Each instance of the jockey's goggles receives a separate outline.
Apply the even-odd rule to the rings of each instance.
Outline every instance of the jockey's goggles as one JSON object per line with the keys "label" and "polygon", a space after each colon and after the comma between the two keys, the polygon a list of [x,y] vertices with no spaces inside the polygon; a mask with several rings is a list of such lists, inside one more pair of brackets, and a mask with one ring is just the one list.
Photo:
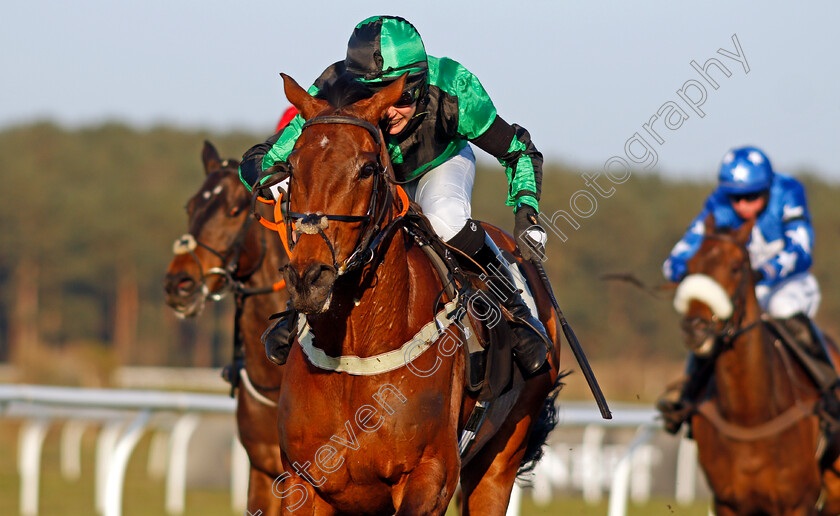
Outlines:
{"label": "jockey's goggles", "polygon": [[404,108],[409,107],[414,104],[417,100],[419,96],[420,91],[420,87],[415,87],[404,91],[398,99],[393,105],[394,107],[399,108]]}
{"label": "jockey's goggles", "polygon": [[728,195],[730,202],[735,203],[742,201],[752,202],[764,196],[767,191],[758,191],[754,192],[739,194],[730,194]]}

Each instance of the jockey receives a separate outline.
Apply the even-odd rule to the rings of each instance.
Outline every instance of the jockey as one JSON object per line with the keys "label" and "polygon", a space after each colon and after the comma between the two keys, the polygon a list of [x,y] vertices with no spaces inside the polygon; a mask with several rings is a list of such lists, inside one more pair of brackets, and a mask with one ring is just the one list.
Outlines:
{"label": "jockey", "polygon": [[[814,379],[824,395],[826,412],[835,420],[840,419],[840,402],[837,398],[838,377],[821,334],[812,321],[821,299],[816,278],[811,274],[813,233],[803,185],[794,178],[773,171],[770,161],[760,149],[753,147],[742,147],[730,151],[724,156],[719,173],[719,187],[708,197],[700,214],[694,219],[685,235],[674,247],[663,265],[663,273],[667,280],[679,283],[687,273],[687,263],[699,249],[705,234],[705,219],[711,212],[718,227],[735,228],[748,221],[755,221],[747,248],[754,273],[756,297],[762,309],[780,322],[787,331],[820,365]],[[686,378],[670,387],[656,404],[666,420],[666,430],[675,433],[691,409],[694,400],[690,399],[697,389],[689,385],[698,365],[698,359],[690,352],[686,370]]]}
{"label": "jockey", "polygon": [[[408,72],[403,95],[387,111],[381,123],[397,180],[403,183],[410,198],[419,204],[435,231],[442,239],[486,268],[492,265],[494,272],[513,284],[506,263],[500,263],[498,248],[479,223],[471,220],[471,196],[475,175],[475,158],[470,142],[497,158],[505,167],[509,183],[506,205],[514,207],[516,240],[524,259],[537,258],[547,235],[536,223],[542,176],[542,156],[531,141],[529,133],[522,127],[506,123],[497,113],[493,103],[476,77],[456,61],[427,55],[422,39],[414,26],[404,19],[391,16],[373,16],[356,25],[350,38],[345,59],[329,66],[308,90],[316,96],[326,85],[348,75],[375,93]],[[544,328],[522,299],[517,290],[501,301],[520,323],[512,326],[515,339],[513,349],[517,363],[526,374],[535,374],[543,369],[547,354]],[[239,174],[249,189],[263,179],[263,172],[277,162],[286,160],[300,134],[304,120],[298,114],[287,128],[244,154]],[[272,353],[266,341],[267,352],[274,361],[284,362],[287,351]]]}

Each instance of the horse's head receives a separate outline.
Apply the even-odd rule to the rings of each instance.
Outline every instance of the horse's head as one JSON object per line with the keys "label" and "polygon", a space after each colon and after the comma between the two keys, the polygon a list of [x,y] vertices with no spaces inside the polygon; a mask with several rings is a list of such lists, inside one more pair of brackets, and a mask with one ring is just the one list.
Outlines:
{"label": "horse's head", "polygon": [[288,243],[291,252],[286,274],[286,282],[294,307],[305,313],[324,312],[329,306],[333,287],[338,276],[366,263],[372,256],[375,239],[391,216],[392,185],[388,181],[393,179],[388,152],[377,125],[386,111],[401,95],[404,82],[404,76],[370,97],[340,108],[333,107],[329,102],[312,97],[291,78],[283,74],[286,96],[307,121],[288,160],[291,167],[289,190],[286,202]]}
{"label": "horse's head", "polygon": [[744,313],[746,300],[753,286],[748,252],[746,248],[754,222],[749,220],[736,230],[716,229],[714,217],[710,214],[704,221],[705,229],[704,240],[695,255],[688,263],[688,274],[681,282],[677,289],[674,300],[674,307],[684,316],[682,326],[685,333],[687,346],[698,356],[707,357],[713,353],[716,345],[723,337],[732,338],[738,330]]}
{"label": "horse's head", "polygon": [[221,297],[231,285],[248,229],[250,196],[238,176],[238,160],[221,160],[217,151],[211,143],[205,141],[202,156],[206,177],[198,192],[187,202],[188,232],[174,242],[173,250],[176,255],[168,267],[165,279],[166,301],[175,311],[179,317],[191,317],[200,313],[208,296]]}

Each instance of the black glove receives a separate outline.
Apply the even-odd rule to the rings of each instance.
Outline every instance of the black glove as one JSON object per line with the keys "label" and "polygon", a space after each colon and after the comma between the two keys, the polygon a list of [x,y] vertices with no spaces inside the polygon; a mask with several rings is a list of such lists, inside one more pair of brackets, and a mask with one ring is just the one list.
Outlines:
{"label": "black glove", "polygon": [[547,235],[545,231],[538,223],[536,215],[536,211],[532,206],[522,204],[516,209],[515,220],[514,236],[521,254],[525,260],[545,260],[544,247],[544,243],[547,239]]}
{"label": "black glove", "polygon": [[[277,200],[275,193],[277,190],[276,186],[290,176],[291,173],[289,164],[285,162],[278,162],[264,171],[258,179],[254,187],[258,191],[258,195],[266,199],[272,200]],[[285,192],[281,188],[281,193]]]}

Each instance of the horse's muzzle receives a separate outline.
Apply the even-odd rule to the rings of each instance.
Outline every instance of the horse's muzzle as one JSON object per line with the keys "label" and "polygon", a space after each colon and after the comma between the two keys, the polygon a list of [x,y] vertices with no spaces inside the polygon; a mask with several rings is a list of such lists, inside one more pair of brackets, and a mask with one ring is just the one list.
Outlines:
{"label": "horse's muzzle", "polygon": [[201,283],[184,271],[172,274],[167,274],[164,281],[164,287],[166,294],[166,302],[175,312],[178,317],[183,318],[196,316],[201,312],[205,304],[206,298],[201,287]]}
{"label": "horse's muzzle", "polygon": [[716,322],[712,320],[699,317],[693,317],[689,318],[684,318],[681,324],[685,337],[686,346],[699,357],[708,357],[713,351],[716,338]]}
{"label": "horse's muzzle", "polygon": [[332,289],[337,278],[337,270],[331,265],[315,262],[311,262],[302,272],[298,272],[298,268],[290,263],[285,269],[286,283],[292,303],[295,309],[306,314],[322,313],[328,309],[331,299]]}

